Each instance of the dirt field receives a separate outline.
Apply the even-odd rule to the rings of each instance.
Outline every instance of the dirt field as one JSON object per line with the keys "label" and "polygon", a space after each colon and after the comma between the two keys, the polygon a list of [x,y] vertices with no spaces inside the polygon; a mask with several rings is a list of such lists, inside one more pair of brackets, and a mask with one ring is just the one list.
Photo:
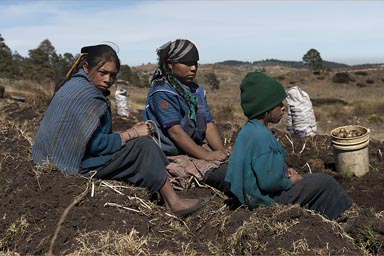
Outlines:
{"label": "dirt field", "polygon": [[[327,220],[315,213],[296,206],[276,206],[250,211],[244,208],[231,209],[231,203],[220,193],[194,183],[188,191],[179,191],[184,197],[210,197],[210,203],[203,209],[187,219],[181,220],[167,214],[165,206],[156,198],[149,198],[146,191],[120,182],[89,180],[82,177],[65,175],[54,169],[36,169],[31,159],[31,144],[46,106],[37,102],[22,102],[9,99],[0,99],[0,255],[40,255],[44,254],[65,255],[240,255],[347,255],[384,255],[384,199],[383,195],[384,173],[384,162],[379,162],[378,151],[384,152],[384,142],[372,138],[369,145],[370,171],[362,178],[336,172],[329,135],[320,135],[310,138],[287,136],[282,130],[278,130],[280,141],[289,152],[288,163],[302,173],[313,172],[323,172],[335,177],[353,198],[354,204],[348,212],[348,220],[341,224]],[[128,127],[142,118],[135,114],[127,120],[114,116],[114,129]],[[218,122],[220,132],[235,138],[239,127],[223,122]]]}

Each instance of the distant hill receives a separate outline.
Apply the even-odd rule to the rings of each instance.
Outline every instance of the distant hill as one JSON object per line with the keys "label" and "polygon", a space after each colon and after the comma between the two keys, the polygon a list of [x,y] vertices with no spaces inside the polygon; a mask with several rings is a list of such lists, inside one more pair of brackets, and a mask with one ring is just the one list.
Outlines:
{"label": "distant hill", "polygon": [[[274,59],[268,59],[264,60],[251,62],[247,62],[234,60],[229,60],[216,63],[219,64],[231,66],[242,66],[247,65],[263,67],[270,66],[288,66],[288,67],[301,69],[307,68],[307,66],[305,66],[303,62],[299,61],[285,61]],[[326,61],[323,61],[323,67],[326,68],[346,68],[351,66],[345,64]]]}
{"label": "distant hill", "polygon": [[384,67],[384,63],[377,63],[375,64],[365,64],[353,65],[352,67],[355,69],[367,69],[371,68]]}

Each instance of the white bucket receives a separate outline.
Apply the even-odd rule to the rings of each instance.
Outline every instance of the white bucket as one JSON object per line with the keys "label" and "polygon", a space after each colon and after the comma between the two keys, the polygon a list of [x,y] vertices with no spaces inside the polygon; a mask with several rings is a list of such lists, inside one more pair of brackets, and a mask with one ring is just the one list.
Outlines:
{"label": "white bucket", "polygon": [[368,150],[369,140],[369,129],[361,126],[355,125],[349,125],[336,128],[331,131],[332,143],[333,150],[336,163],[336,170],[341,173],[348,174],[352,174],[358,177],[365,175],[369,170],[369,154]]}

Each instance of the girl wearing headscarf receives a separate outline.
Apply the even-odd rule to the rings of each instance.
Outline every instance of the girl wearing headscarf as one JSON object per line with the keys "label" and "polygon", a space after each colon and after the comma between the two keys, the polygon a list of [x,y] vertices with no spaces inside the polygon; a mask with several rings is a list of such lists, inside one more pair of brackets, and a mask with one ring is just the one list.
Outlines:
{"label": "girl wearing headscarf", "polygon": [[214,124],[214,120],[206,100],[206,91],[194,81],[198,68],[199,53],[195,45],[187,39],[178,39],[163,45],[157,49],[158,61],[158,66],[151,79],[152,85],[148,93],[144,118],[146,120],[152,120],[159,129],[161,147],[171,163],[167,168],[175,184],[184,188],[190,185],[191,176],[223,191],[226,187],[224,181],[227,164],[226,163],[231,151],[225,148]]}
{"label": "girl wearing headscarf", "polygon": [[166,167],[168,161],[163,153],[150,137],[152,127],[142,122],[135,125],[131,128],[121,132],[113,132],[110,102],[107,97],[110,93],[109,89],[115,81],[120,68],[120,61],[114,49],[107,45],[96,45],[81,48],[81,53],[67,75],[65,80],[55,93],[47,110],[42,120],[32,148],[33,161],[38,165],[53,164],[60,170],[69,174],[80,174],[101,179],[122,180],[148,189],[150,193],[159,192],[172,213],[181,217],[185,216],[201,208],[202,204],[198,199],[181,199],[175,192],[167,176]]}
{"label": "girl wearing headscarf", "polygon": [[310,173],[302,176],[292,168],[288,168],[285,159],[287,154],[268,127],[269,123],[275,124],[280,121],[285,111],[283,102],[287,95],[282,85],[277,81],[261,73],[247,73],[240,86],[241,92],[241,106],[248,121],[238,134],[230,160],[225,180],[230,183],[230,190],[241,204],[247,205],[251,209],[276,204],[298,204],[303,207],[313,210],[331,219],[339,218],[343,212],[351,206],[352,201],[337,181],[331,176],[321,173]]}

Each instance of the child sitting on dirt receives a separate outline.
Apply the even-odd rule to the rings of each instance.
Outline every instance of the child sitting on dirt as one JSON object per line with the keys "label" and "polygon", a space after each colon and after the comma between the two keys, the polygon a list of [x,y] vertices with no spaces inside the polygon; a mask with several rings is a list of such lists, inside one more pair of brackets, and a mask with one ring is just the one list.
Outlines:
{"label": "child sitting on dirt", "polygon": [[222,191],[226,189],[224,179],[228,160],[231,150],[225,148],[218,133],[205,96],[206,90],[194,81],[198,68],[199,53],[194,43],[184,39],[178,39],[167,43],[157,49],[158,61],[158,66],[152,78],[152,86],[148,93],[144,119],[153,121],[158,126],[161,147],[171,162],[167,169],[173,179],[173,184],[185,188],[190,185],[191,178],[195,178]]}
{"label": "child sitting on dirt", "polygon": [[112,123],[110,103],[107,97],[110,93],[109,89],[115,81],[120,68],[120,61],[114,49],[107,45],[96,45],[81,48],[81,54],[68,73],[66,79],[56,92],[41,122],[32,150],[33,161],[40,166],[47,163],[53,163],[64,173],[90,175],[90,171],[95,171],[94,178],[121,180],[146,188],[152,193],[159,191],[166,204],[176,216],[183,217],[194,212],[203,206],[202,201],[195,199],[182,199],[175,192],[169,180],[165,169],[168,162],[162,151],[150,138],[153,128],[150,124],[141,122],[120,133],[112,132]]}
{"label": "child sitting on dirt", "polygon": [[336,219],[347,209],[351,206],[352,201],[337,181],[331,176],[321,173],[306,174],[302,176],[293,169],[287,167],[285,159],[287,154],[268,127],[269,122],[275,124],[280,121],[285,111],[283,102],[287,95],[282,85],[277,81],[261,73],[253,72],[247,74],[240,85],[241,93],[241,106],[248,121],[238,134],[229,163],[225,180],[230,183],[230,190],[242,204],[247,205],[251,210],[263,205],[282,204],[298,204],[303,207],[313,210],[331,219]]}

